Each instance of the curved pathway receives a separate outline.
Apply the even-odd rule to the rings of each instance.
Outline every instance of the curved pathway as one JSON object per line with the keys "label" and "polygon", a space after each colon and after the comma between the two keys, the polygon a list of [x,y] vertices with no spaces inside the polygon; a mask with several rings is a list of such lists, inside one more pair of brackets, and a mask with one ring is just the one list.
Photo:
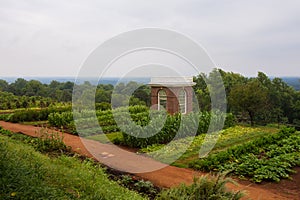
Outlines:
{"label": "curved pathway", "polygon": [[[131,172],[135,172],[134,175],[146,180],[150,181],[154,184],[161,187],[170,187],[177,186],[182,183],[192,183],[194,175],[203,175],[204,173],[194,171],[190,169],[184,169],[166,165],[147,157],[139,155],[133,152],[127,151],[110,144],[103,144],[99,142],[91,140],[83,139],[77,136],[66,133],[59,133],[63,135],[63,140],[66,145],[71,147],[73,151],[85,156],[97,159],[100,162],[107,166],[120,171]],[[264,200],[283,199],[300,199],[299,194],[288,194],[276,189],[273,185],[265,187],[245,181],[238,181],[239,185],[228,184],[227,187],[233,190],[243,190],[247,193],[247,198]],[[42,128],[28,125],[17,124],[0,121],[0,126],[13,132],[26,134],[37,138]],[[136,173],[147,170],[151,172]],[[159,169],[155,171],[150,171],[154,168]],[[88,146],[88,151],[86,146]]]}

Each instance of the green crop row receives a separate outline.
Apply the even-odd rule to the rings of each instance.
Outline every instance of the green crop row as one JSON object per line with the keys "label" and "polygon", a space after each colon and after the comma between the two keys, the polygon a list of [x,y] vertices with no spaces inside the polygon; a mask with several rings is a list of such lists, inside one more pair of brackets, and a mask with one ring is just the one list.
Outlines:
{"label": "green crop row", "polygon": [[195,169],[207,171],[230,171],[232,173],[241,177],[247,177],[256,182],[260,182],[264,180],[278,181],[282,178],[287,178],[292,171],[293,173],[292,167],[300,165],[300,134],[293,128],[283,128],[279,133],[268,135],[247,143],[229,148],[227,150],[212,154],[205,158],[190,162],[189,166]]}
{"label": "green crop row", "polygon": [[[159,111],[151,111],[150,115],[148,108],[144,106],[132,106],[119,108],[114,110],[98,111],[83,110],[79,112],[71,112],[71,111],[60,113],[51,113],[48,118],[49,124],[55,127],[67,129],[69,132],[78,133],[83,136],[95,135],[96,134],[117,132],[122,131],[125,139],[125,144],[135,147],[144,147],[150,144],[161,143],[167,143],[173,139],[175,135],[179,138],[183,138],[185,137],[208,132],[218,128],[218,124],[222,124],[223,116],[221,113],[216,113],[212,115],[210,112],[192,113],[185,115],[178,114],[164,116],[166,115]],[[227,114],[225,122],[225,128],[233,126],[235,122],[235,117],[231,114]],[[147,138],[140,138],[141,134],[147,135]],[[98,129],[100,125],[102,130]],[[193,129],[198,126],[197,130]],[[95,117],[97,117],[97,121],[95,121]],[[160,123],[165,122],[165,125]],[[179,127],[181,127],[179,132]],[[75,118],[76,124],[74,121]],[[151,137],[148,136],[154,135]]]}
{"label": "green crop row", "polygon": [[[112,110],[101,111],[101,110],[94,111],[88,110],[83,110],[79,112],[73,111],[72,113],[71,111],[60,113],[51,113],[48,117],[48,121],[50,125],[56,127],[69,129],[67,130],[71,132],[76,133],[76,127],[80,127],[81,134],[88,135],[99,134],[103,132],[105,133],[109,133],[113,132],[120,131],[115,120],[115,117],[119,118],[120,123],[126,123],[129,119],[134,121],[140,124],[147,124],[149,116],[149,109],[145,106],[131,106],[129,107],[123,107]],[[129,111],[129,118],[124,118],[124,113]],[[99,124],[94,123],[95,113]],[[98,125],[103,129],[99,131]],[[76,121],[76,126],[75,125],[74,118]],[[97,129],[97,131],[93,133],[92,131],[94,131]]]}
{"label": "green crop row", "polygon": [[[220,127],[219,126],[224,119],[224,115],[217,113],[211,114],[211,112],[202,112],[198,113],[192,113],[185,115],[178,114],[172,115],[168,115],[162,128],[160,129],[162,120],[164,122],[164,116],[158,113],[152,122],[148,124],[147,128],[143,128],[142,126],[136,126],[136,124],[132,124],[124,125],[123,136],[125,144],[132,147],[147,147],[148,145],[159,144],[164,144],[168,143],[174,139],[183,138],[213,131],[217,131]],[[235,122],[232,114],[227,114],[224,127],[227,128],[233,126]],[[151,137],[145,137],[145,136],[153,135]],[[158,133],[154,135],[153,132]]]}
{"label": "green crop row", "polygon": [[48,115],[52,113],[60,113],[64,112],[69,111],[71,110],[71,106],[65,106],[61,107],[52,107],[39,109],[35,109],[19,110],[13,113],[4,115],[4,117],[0,119],[6,121],[15,123],[22,122],[41,121],[47,120],[48,119]]}
{"label": "green crop row", "polygon": [[[83,110],[79,111],[56,113],[49,114],[48,121],[51,126],[67,129],[68,132],[77,133],[86,136],[93,135],[101,133],[124,132],[125,144],[130,146],[139,147],[144,147],[150,144],[163,143],[167,143],[173,139],[176,134],[178,138],[183,138],[187,136],[204,133],[220,129],[219,124],[222,124],[222,120],[224,120],[224,116],[220,113],[211,114],[210,112],[192,113],[185,115],[178,114],[165,116],[161,111],[151,111],[145,106],[131,106],[129,107],[123,107],[112,110],[100,111]],[[225,122],[225,128],[233,126],[235,123],[235,117],[231,114],[227,114]],[[148,137],[139,138],[139,135],[143,135]],[[99,130],[99,124],[102,130]],[[178,130],[181,125],[181,131]],[[98,119],[95,121],[95,116]],[[165,121],[165,124],[160,124]],[[160,128],[159,131],[155,129]],[[198,126],[197,130],[194,129]],[[94,133],[93,130],[97,130]]]}

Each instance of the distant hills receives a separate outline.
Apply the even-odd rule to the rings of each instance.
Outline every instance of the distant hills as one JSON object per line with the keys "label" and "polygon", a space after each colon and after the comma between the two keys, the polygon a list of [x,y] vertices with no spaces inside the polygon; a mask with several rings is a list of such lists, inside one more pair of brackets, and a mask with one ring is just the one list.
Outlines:
{"label": "distant hills", "polygon": [[300,91],[300,77],[281,77],[281,79],[289,85],[293,87],[297,90]]}
{"label": "distant hills", "polygon": [[[103,78],[98,82],[101,84],[109,84],[116,85],[119,81],[127,83],[127,82],[132,81],[133,81],[141,83],[146,84],[150,82],[150,78],[135,78],[137,77],[131,78],[126,78],[122,79],[115,77],[105,77],[107,78]],[[37,80],[45,84],[49,84],[52,80],[55,80],[61,82],[65,82],[69,81],[73,82],[75,81],[75,77],[22,77],[26,80]],[[281,79],[289,85],[293,87],[297,90],[300,91],[300,77],[280,77]],[[99,79],[95,78],[90,78],[83,80],[83,79],[78,82],[82,83],[86,80],[87,80],[92,84],[97,84]],[[0,77],[0,79],[5,80],[10,83],[14,82],[18,77]]]}
{"label": "distant hills", "polygon": [[[116,85],[119,81],[125,83],[129,83],[127,82],[134,81],[139,83],[143,83],[145,84],[150,82],[150,78],[140,78],[136,77],[128,78],[108,77],[101,78],[100,82],[98,79],[99,78],[81,78],[77,80],[76,79],[76,77],[21,77],[22,78],[28,81],[29,80],[37,80],[44,84],[48,84],[52,81],[54,80],[60,82],[66,82],[68,81],[73,82],[76,80],[76,82],[81,83],[82,83],[85,81],[89,81],[91,84],[96,85],[98,84],[96,83],[103,84],[109,84]],[[13,82],[20,77],[0,77],[0,79],[5,80],[9,83],[11,83]]]}

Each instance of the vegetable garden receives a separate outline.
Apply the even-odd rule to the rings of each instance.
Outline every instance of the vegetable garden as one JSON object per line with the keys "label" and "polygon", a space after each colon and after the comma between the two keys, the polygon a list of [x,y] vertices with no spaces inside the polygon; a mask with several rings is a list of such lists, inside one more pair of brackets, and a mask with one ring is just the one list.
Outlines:
{"label": "vegetable garden", "polygon": [[[125,144],[131,147],[145,147],[149,145],[162,143],[161,144],[170,142],[174,138],[178,131],[182,119],[186,122],[183,128],[182,135],[177,135],[176,138],[183,138],[188,136],[195,135],[194,130],[198,123],[197,135],[208,131],[211,118],[213,117],[216,122],[222,120],[222,115],[218,113],[211,114],[210,112],[191,113],[191,114],[181,116],[181,114],[167,115],[164,126],[158,133],[151,137],[145,138],[140,138],[139,135],[146,129],[142,129],[147,125],[151,126],[145,131],[149,131],[149,135],[154,131],[165,118],[164,113],[157,111],[152,112],[152,116],[155,120],[151,123],[149,112],[149,109],[145,106],[132,106],[128,107],[122,107],[114,110],[96,111],[96,114],[98,122],[101,127],[102,131],[95,126],[92,116],[93,112],[86,110],[79,112],[71,113],[73,112],[51,113],[48,118],[50,126],[62,127],[76,133],[76,129],[74,121],[74,116],[77,120],[77,125],[85,131],[80,136],[87,136],[106,133],[120,132],[119,124],[126,130],[122,133]],[[225,128],[233,126],[235,122],[232,114],[227,114],[225,122]],[[130,111],[130,118],[123,117],[124,113]],[[114,116],[120,119],[117,126]],[[135,122],[136,123],[129,123],[129,119]]]}
{"label": "vegetable garden", "polygon": [[190,167],[198,170],[211,171],[227,171],[242,178],[249,178],[255,182],[260,182],[266,180],[279,182],[283,178],[288,178],[290,174],[294,172],[292,167],[300,166],[300,133],[296,132],[294,128],[283,128],[279,133],[273,134],[261,137],[252,141],[243,144],[230,147],[226,150],[211,154],[207,158],[199,159],[190,162]]}
{"label": "vegetable garden", "polygon": [[[101,130],[94,126],[93,117],[94,112],[87,110],[72,113],[70,105],[62,107],[52,107],[41,109],[34,109],[18,110],[13,113],[5,114],[0,115],[0,119],[6,121],[15,122],[47,120],[50,126],[64,129],[77,135],[74,118],[78,119],[77,124],[83,128],[84,134],[80,136],[90,137],[105,134],[112,134],[113,142],[120,143],[130,147],[141,148],[140,152],[148,154],[156,159],[165,161],[180,153],[180,149],[188,144],[191,144],[183,155],[173,164],[182,167],[189,167],[197,170],[208,171],[230,171],[231,174],[244,178],[249,178],[255,182],[260,182],[265,180],[272,181],[279,181],[283,178],[288,178],[293,171],[293,167],[300,166],[300,134],[291,128],[283,129],[278,133],[274,133],[275,127],[269,133],[265,130],[253,132],[247,132],[247,128],[240,126],[234,128],[230,128],[236,123],[233,114],[226,114],[225,128],[229,128],[221,131],[219,139],[213,150],[206,158],[198,159],[198,152],[207,134],[210,122],[212,118],[216,121],[222,120],[222,114],[206,112],[192,113],[182,116],[179,114],[165,116],[160,111],[150,112],[147,106],[137,106],[123,107],[112,110],[96,110],[97,123],[101,126]],[[150,135],[157,125],[156,123],[166,120],[161,130],[156,134],[147,138],[141,138],[139,134],[144,131]],[[160,155],[156,155],[155,151],[165,147],[171,140],[173,142],[165,149],[168,154]],[[182,120],[188,122],[182,128],[181,134],[177,134]],[[122,131],[114,119],[117,115],[121,120],[118,121],[123,127]],[[192,137],[194,132],[195,123],[199,123],[196,132],[196,138]],[[129,111],[130,118],[122,118],[123,114]],[[241,133],[235,133],[234,130],[241,130]],[[150,115],[155,119],[153,124]],[[142,129],[148,125],[150,129]],[[132,120],[135,123],[129,123],[128,120]],[[176,137],[175,141],[172,140]]]}

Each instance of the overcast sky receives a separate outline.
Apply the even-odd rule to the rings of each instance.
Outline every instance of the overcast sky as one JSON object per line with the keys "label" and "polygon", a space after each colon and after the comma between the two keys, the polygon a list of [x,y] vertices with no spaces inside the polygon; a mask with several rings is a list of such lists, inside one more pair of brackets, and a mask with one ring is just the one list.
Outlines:
{"label": "overcast sky", "polygon": [[105,1],[81,0],[29,0],[25,1],[15,0],[0,0],[0,76],[75,76],[83,62],[96,47],[108,39],[125,31],[146,27],[154,27],[171,29],[187,35],[202,45],[207,51],[218,66],[227,71],[237,72],[249,76],[255,76],[259,70],[273,76],[300,76],[300,1],[278,0],[265,1],[261,0],[244,1],[240,0],[185,0],[153,1],[145,0],[109,0]]}

